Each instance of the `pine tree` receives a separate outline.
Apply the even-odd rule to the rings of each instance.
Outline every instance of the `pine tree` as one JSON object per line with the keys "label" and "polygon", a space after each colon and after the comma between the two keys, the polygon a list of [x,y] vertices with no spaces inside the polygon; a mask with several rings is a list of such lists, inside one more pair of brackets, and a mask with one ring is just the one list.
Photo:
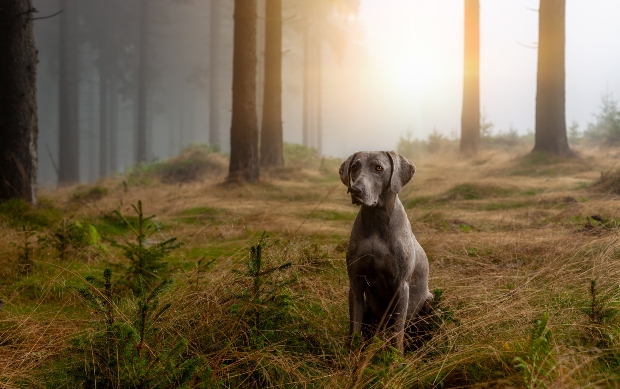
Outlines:
{"label": "pine tree", "polygon": [[38,134],[36,88],[36,73],[37,55],[34,41],[32,15],[33,9],[31,0],[5,0],[0,7],[0,201],[15,198],[20,198],[32,203],[36,203],[37,159],[37,138]]}
{"label": "pine tree", "polygon": [[480,133],[480,84],[479,80],[480,66],[480,9],[479,0],[465,0],[465,11],[464,15],[465,19],[464,40],[464,72],[462,114],[461,119],[461,134],[460,149],[461,153],[474,154],[479,150],[481,140]]}
{"label": "pine tree", "polygon": [[560,156],[569,157],[574,155],[568,144],[565,113],[565,0],[541,0],[539,14],[539,29],[538,62],[536,108],[535,143],[533,151],[549,152]]}
{"label": "pine tree", "polygon": [[232,103],[231,148],[228,182],[254,182],[259,180],[259,165],[258,128],[256,106],[256,76],[257,58],[256,54],[257,14],[257,5],[256,0],[235,0],[234,23],[234,38]]}

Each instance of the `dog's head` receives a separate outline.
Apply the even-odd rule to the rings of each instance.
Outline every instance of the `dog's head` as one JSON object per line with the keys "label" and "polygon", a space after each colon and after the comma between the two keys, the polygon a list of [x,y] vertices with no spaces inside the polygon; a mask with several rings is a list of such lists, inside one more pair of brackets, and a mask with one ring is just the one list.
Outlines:
{"label": "dog's head", "polygon": [[393,151],[388,152],[358,152],[352,155],[341,164],[339,171],[341,180],[351,194],[353,204],[372,207],[383,206],[384,196],[381,195],[387,191],[397,194],[401,191],[402,187],[410,181],[414,174],[416,168],[408,159]]}

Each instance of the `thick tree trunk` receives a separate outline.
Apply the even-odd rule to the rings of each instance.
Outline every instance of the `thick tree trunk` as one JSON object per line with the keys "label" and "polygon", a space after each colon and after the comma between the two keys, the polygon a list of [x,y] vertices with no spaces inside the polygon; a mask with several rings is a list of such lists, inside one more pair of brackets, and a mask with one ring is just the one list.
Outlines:
{"label": "thick tree trunk", "polygon": [[480,146],[480,84],[479,80],[480,66],[480,9],[479,0],[464,0],[465,5],[464,14],[464,69],[462,110],[460,152],[468,154],[476,154]]}
{"label": "thick tree trunk", "polygon": [[[109,98],[109,166],[109,171],[113,174],[118,171],[118,80],[115,75],[114,69],[112,69],[109,80],[108,90]],[[116,66],[116,61],[111,62],[112,66]]]}
{"label": "thick tree trunk", "polygon": [[541,0],[539,12],[538,72],[537,77],[535,144],[533,151],[549,152],[560,156],[569,157],[574,155],[569,147],[567,137],[565,113],[565,0]]}
{"label": "thick tree trunk", "polygon": [[267,0],[266,5],[266,11],[264,85],[261,137],[261,166],[280,166],[284,164],[283,155],[282,96],[282,5],[281,0]]}
{"label": "thick tree trunk", "polygon": [[317,152],[319,156],[323,155],[323,147],[322,109],[322,37],[322,27],[317,24],[315,40],[316,60],[316,68],[315,72],[316,78],[315,82],[316,94],[316,138]]}
{"label": "thick tree trunk", "polygon": [[234,38],[232,104],[231,151],[229,174],[226,181],[242,181],[253,182],[259,180],[258,135],[258,129],[256,109],[256,72],[257,58],[256,54],[257,8],[256,0],[235,0],[234,23]]}
{"label": "thick tree trunk", "polygon": [[303,70],[302,103],[302,142],[303,146],[309,147],[309,76],[310,72],[309,57],[309,46],[310,42],[309,38],[310,22],[310,11],[309,13],[310,6],[308,2],[306,2],[303,30]]}
{"label": "thick tree trunk", "polygon": [[99,160],[99,177],[103,178],[108,175],[109,159],[109,99],[109,84],[107,75],[105,71],[100,70],[99,79]]}
{"label": "thick tree trunk", "polygon": [[33,8],[30,0],[3,0],[0,10],[0,201],[13,198],[21,198],[32,203],[36,203],[37,151],[37,137],[38,133],[36,95],[36,71],[37,57],[33,32],[32,12]]}
{"label": "thick tree trunk", "polygon": [[138,87],[137,106],[137,133],[136,142],[137,140],[136,159],[136,163],[145,163],[148,161],[147,122],[147,106],[148,58],[149,4],[148,0],[142,0],[141,3],[139,50]]}
{"label": "thick tree trunk", "polygon": [[58,181],[59,185],[75,183],[80,180],[79,141],[79,73],[77,38],[77,3],[73,0],[61,0],[61,7],[63,11],[60,15],[59,73],[59,174]]}
{"label": "thick tree trunk", "polygon": [[97,144],[96,139],[97,136],[95,114],[96,110],[96,97],[97,91],[96,72],[93,67],[89,72],[89,82],[88,80],[89,87],[88,110],[89,136],[88,155],[89,167],[89,181],[93,182],[97,180],[96,145]]}
{"label": "thick tree trunk", "polygon": [[219,90],[219,83],[220,73],[219,69],[220,53],[220,0],[211,0],[210,17],[210,52],[209,57],[210,65],[209,84],[210,82],[209,97],[209,144],[218,147],[221,145],[221,137],[219,109],[220,109]]}

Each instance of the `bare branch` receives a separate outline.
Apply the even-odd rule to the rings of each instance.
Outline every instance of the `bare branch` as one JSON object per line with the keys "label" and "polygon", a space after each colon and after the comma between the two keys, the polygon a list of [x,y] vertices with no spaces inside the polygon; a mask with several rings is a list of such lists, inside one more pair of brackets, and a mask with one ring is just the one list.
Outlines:
{"label": "bare branch", "polygon": [[32,18],[29,19],[31,20],[40,20],[52,18],[62,13],[64,11],[62,10],[59,11],[53,14],[47,16]]}

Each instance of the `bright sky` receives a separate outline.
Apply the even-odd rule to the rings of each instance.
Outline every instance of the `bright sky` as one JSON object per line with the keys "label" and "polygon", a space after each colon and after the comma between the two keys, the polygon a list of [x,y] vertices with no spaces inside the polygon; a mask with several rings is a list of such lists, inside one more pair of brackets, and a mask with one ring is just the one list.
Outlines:
{"label": "bright sky", "polygon": [[[370,141],[366,137],[357,139],[346,147],[326,147],[326,152],[336,156],[359,149],[394,148],[399,137],[410,127],[416,137],[424,138],[435,128],[447,135],[460,132],[462,81],[463,23],[463,0],[361,0],[360,21],[365,32],[364,41],[372,64],[365,73],[365,87],[360,86],[358,101],[349,103],[353,126],[358,125],[361,133],[382,135]],[[536,76],[538,16],[538,0],[481,0],[481,104],[488,119],[495,123],[496,129],[506,130],[511,126],[521,132],[534,128],[534,111]],[[583,129],[599,109],[601,95],[607,91],[620,98],[620,0],[567,0],[567,123],[577,119]],[[345,132],[359,131],[348,128]]]}

